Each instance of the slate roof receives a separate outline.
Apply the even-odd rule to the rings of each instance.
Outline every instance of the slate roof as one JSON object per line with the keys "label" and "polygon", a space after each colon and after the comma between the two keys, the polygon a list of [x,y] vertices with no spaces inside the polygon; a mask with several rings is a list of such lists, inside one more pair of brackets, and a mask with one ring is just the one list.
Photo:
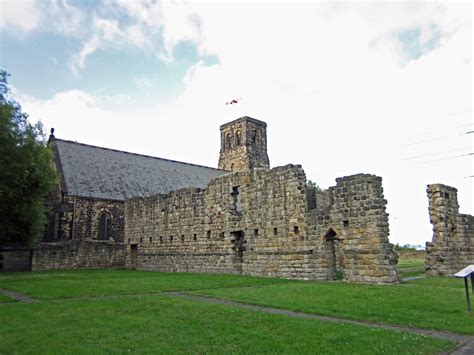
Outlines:
{"label": "slate roof", "polygon": [[167,193],[171,191],[189,187],[205,188],[210,180],[229,172],[212,168],[170,160],[93,146],[54,138],[54,149],[58,166],[60,172],[63,191],[69,195],[117,200],[124,200],[136,196],[148,196],[160,193]]}

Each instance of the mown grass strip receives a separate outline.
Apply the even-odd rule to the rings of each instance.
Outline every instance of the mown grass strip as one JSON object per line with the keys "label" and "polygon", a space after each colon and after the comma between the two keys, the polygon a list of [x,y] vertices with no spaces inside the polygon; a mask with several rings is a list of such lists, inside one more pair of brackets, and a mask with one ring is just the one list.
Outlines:
{"label": "mown grass strip", "polygon": [[128,270],[77,270],[73,271],[64,271],[24,273],[13,273],[0,275],[0,287],[40,299],[76,298],[86,296],[99,296],[123,294],[135,294],[166,291],[178,291],[202,289],[234,287],[254,286],[292,282],[287,280],[272,278],[263,278],[234,275],[211,275],[184,273],[165,273]]}
{"label": "mown grass strip", "polygon": [[270,307],[286,309],[300,312],[354,319],[365,320],[406,326],[449,331],[467,334],[474,334],[474,317],[466,313],[464,290],[462,284],[453,279],[439,278],[427,278],[419,280],[415,280],[399,285],[384,286],[351,284],[340,282],[312,282],[262,286],[258,288],[236,288],[195,291],[190,293],[205,296]]}
{"label": "mown grass strip", "polygon": [[331,323],[249,311],[231,307],[160,296],[139,296],[135,295],[111,300],[101,299],[91,301],[79,300],[45,301],[33,304],[11,304],[0,307],[1,324],[0,331],[1,352],[10,353],[118,353],[132,352],[139,353],[240,353],[363,354],[430,354],[451,350],[455,347],[454,342],[417,335],[353,325]]}

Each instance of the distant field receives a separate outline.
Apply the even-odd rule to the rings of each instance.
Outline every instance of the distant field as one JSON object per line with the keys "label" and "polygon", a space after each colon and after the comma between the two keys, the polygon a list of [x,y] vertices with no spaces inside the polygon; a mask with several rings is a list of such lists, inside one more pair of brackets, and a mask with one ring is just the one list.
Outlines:
{"label": "distant field", "polygon": [[462,289],[454,280],[429,279],[393,286],[372,286],[333,282],[322,283],[222,275],[174,274],[119,270],[81,271],[0,274],[0,287],[24,293],[41,300],[35,303],[0,303],[0,353],[95,353],[99,352],[208,353],[288,353],[431,354],[453,349],[454,344],[448,341],[390,330],[373,329],[369,326],[338,324],[251,311],[225,305],[219,305],[177,298],[161,293],[166,290],[187,291],[218,297],[318,314],[329,314],[344,318],[377,320],[416,326],[425,324],[421,319],[428,316],[432,320],[429,328],[454,330],[472,334],[474,323],[465,314]]}

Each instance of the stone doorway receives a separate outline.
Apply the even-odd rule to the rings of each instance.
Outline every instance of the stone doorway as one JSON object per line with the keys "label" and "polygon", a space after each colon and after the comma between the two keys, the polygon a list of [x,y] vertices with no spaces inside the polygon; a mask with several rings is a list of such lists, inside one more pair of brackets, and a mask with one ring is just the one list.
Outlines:
{"label": "stone doorway", "polygon": [[138,244],[132,244],[130,245],[130,249],[131,255],[130,253],[131,259],[131,269],[135,269],[137,268],[138,250]]}
{"label": "stone doorway", "polygon": [[242,264],[244,260],[244,253],[246,249],[245,244],[246,244],[245,235],[243,231],[233,231],[235,232],[231,232],[231,235],[232,249],[234,252],[236,268],[234,269],[240,273],[242,273]]}
{"label": "stone doorway", "polygon": [[327,280],[339,280],[343,279],[343,274],[341,264],[341,257],[339,247],[339,240],[337,237],[337,233],[331,227],[327,232],[324,237],[326,246],[328,262],[328,269]]}

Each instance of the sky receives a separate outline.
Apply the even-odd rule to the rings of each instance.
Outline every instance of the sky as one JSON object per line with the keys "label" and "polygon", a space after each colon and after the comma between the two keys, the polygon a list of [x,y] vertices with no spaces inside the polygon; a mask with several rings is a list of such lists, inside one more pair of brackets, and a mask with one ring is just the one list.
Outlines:
{"label": "sky", "polygon": [[[335,178],[360,173],[381,175],[390,219],[390,242],[402,244],[424,244],[432,238],[426,193],[426,184],[441,183],[457,187],[461,213],[473,214],[473,133],[472,58],[472,5],[468,2],[366,2],[222,1],[218,2],[133,0],[0,0],[0,67],[8,71],[13,94],[33,121],[41,120],[48,131],[54,126],[55,137],[116,149],[216,167],[220,148],[219,125],[246,115],[267,122],[268,146],[271,167],[301,163],[308,178],[324,189],[335,184]],[[237,105],[225,105],[228,100],[241,99]]]}

